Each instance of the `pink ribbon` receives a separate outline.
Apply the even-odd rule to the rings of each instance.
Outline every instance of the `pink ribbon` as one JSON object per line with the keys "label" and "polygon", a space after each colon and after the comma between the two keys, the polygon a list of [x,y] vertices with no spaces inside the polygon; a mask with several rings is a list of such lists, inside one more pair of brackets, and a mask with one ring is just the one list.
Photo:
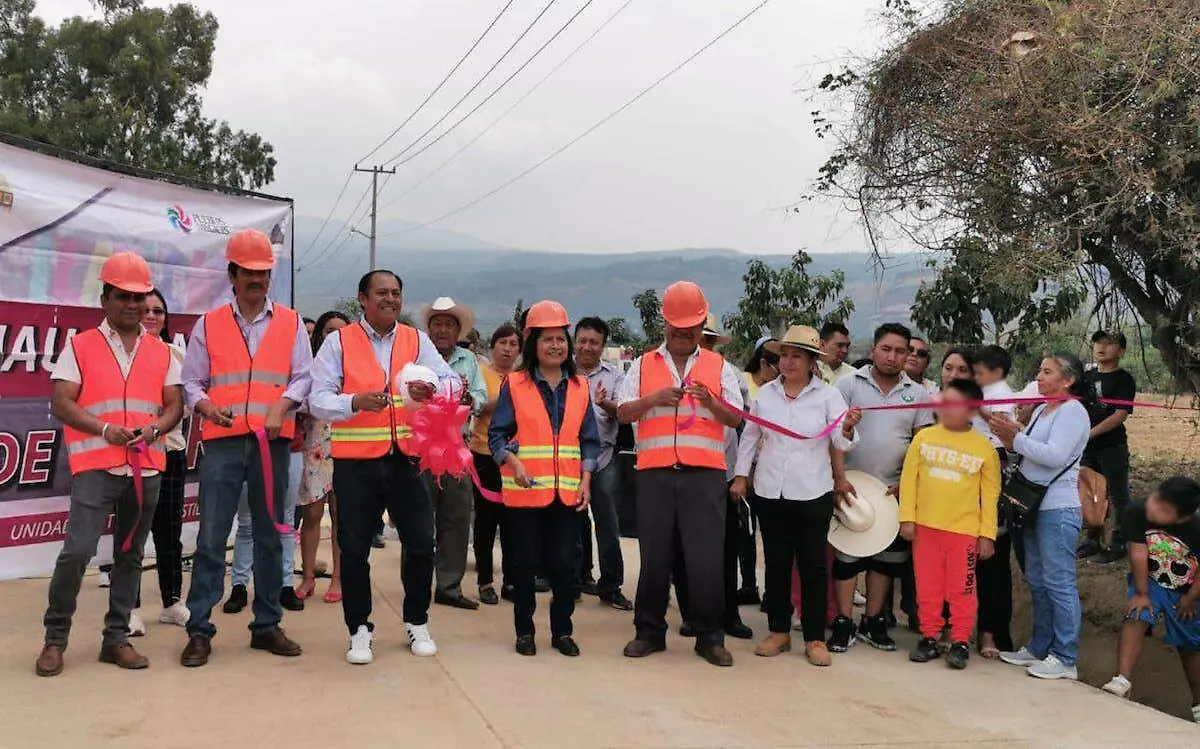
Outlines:
{"label": "pink ribbon", "polygon": [[148,455],[148,447],[144,440],[140,440],[130,447],[130,462],[137,506],[137,516],[121,546],[121,551],[125,553],[129,552],[132,546],[132,542],[142,518],[144,503],[144,493],[142,471],[142,458]]}
{"label": "pink ribbon", "polygon": [[293,529],[291,524],[282,523],[276,520],[274,491],[273,464],[270,452],[270,448],[265,429],[256,427],[253,432],[257,440],[261,462],[266,508],[268,513],[278,532],[283,533],[292,533]]}

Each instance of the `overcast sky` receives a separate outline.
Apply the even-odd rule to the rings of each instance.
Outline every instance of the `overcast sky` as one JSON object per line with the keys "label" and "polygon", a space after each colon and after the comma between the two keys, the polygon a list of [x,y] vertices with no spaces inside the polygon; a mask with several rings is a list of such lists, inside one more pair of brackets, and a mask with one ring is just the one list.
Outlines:
{"label": "overcast sky", "polygon": [[[591,253],[717,245],[752,252],[863,250],[862,232],[833,205],[803,208],[799,215],[778,210],[797,201],[811,182],[829,147],[812,134],[807,88],[839,59],[875,44],[869,16],[880,4],[861,0],[773,0],[763,10],[624,113],[537,171],[492,198],[435,226],[512,246]],[[384,4],[376,0],[197,0],[193,3],[216,14],[221,27],[206,104],[208,114],[264,136],[277,150],[276,180],[266,191],[295,198],[298,214],[324,218],[354,161],[366,155],[419,104],[493,18],[507,0],[417,0]],[[423,187],[387,205],[478,134],[610,16],[626,0],[594,0],[578,19],[520,75],[448,137],[400,169],[381,197],[384,218],[423,222],[451,211],[508,180],[574,138],[705,44],[759,0],[635,0],[607,28],[528,99]],[[366,163],[386,160],[413,141],[471,87],[550,0],[516,0],[488,37],[426,109]],[[469,110],[545,42],[587,0],[558,0],[485,83],[429,137],[435,136]],[[87,0],[39,0],[40,12],[50,20],[92,11]],[[337,214],[345,216],[365,189],[370,176],[358,174]]]}

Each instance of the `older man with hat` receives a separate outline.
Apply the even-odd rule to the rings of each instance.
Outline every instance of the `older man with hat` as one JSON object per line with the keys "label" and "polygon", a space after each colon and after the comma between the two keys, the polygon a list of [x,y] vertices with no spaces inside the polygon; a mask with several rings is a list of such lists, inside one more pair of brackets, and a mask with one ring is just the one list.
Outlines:
{"label": "older man with hat", "polygon": [[[435,482],[428,474],[425,478],[434,501],[436,522],[436,574],[434,603],[470,610],[478,609],[479,603],[463,594],[461,586],[466,570],[472,511],[472,485],[469,478],[444,476]],[[431,305],[426,305],[421,312],[423,325],[437,350],[451,369],[462,381],[462,402],[471,407],[472,417],[477,416],[488,404],[487,388],[475,354],[457,345],[473,327],[475,318],[472,310],[448,297],[440,297]],[[469,420],[464,427],[464,439],[469,438],[471,424]]]}
{"label": "older man with hat", "polygon": [[662,310],[666,326],[664,344],[633,362],[618,396],[618,419],[623,423],[637,423],[637,513],[641,566],[635,605],[635,637],[624,649],[626,657],[644,657],[665,649],[666,614],[673,563],[677,548],[682,553],[689,601],[688,619],[696,635],[695,652],[716,666],[731,666],[734,660],[724,646],[722,623],[724,600],[723,554],[727,496],[724,428],[740,426],[741,418],[724,404],[741,408],[740,376],[736,369],[717,354],[700,346],[709,307],[701,289],[693,283],[680,281],[665,289]]}
{"label": "older man with hat", "polygon": [[180,366],[161,339],[146,333],[141,324],[147,294],[153,290],[149,267],[142,258],[128,251],[110,255],[101,268],[103,319],[98,327],[76,334],[63,349],[53,371],[54,388],[51,410],[62,424],[72,479],[68,532],[51,579],[45,616],[45,644],[35,666],[40,677],[60,674],[82,579],[107,525],[109,515],[114,513],[111,585],[99,660],[128,669],[145,669],[149,662],[129,644],[129,618],[138,598],[145,541],[153,519],[167,455],[162,437],[178,423],[183,415]]}
{"label": "older man with hat", "polygon": [[[188,405],[204,420],[201,430],[205,455],[200,468],[199,531],[187,604],[190,614],[187,630],[190,638],[180,657],[184,667],[204,666],[208,661],[215,629],[210,613],[223,594],[226,546],[244,485],[252,518],[254,594],[250,647],[283,656],[299,656],[302,649],[280,629],[283,552],[279,526],[292,524],[284,515],[289,479],[290,444],[295,432],[294,410],[307,398],[311,384],[312,350],[300,317],[294,310],[270,300],[268,293],[276,257],[270,238],[260,230],[246,229],[231,234],[226,247],[227,271],[235,299],[205,314],[194,326],[183,368],[184,389]],[[271,476],[272,495],[265,494],[267,473]]]}

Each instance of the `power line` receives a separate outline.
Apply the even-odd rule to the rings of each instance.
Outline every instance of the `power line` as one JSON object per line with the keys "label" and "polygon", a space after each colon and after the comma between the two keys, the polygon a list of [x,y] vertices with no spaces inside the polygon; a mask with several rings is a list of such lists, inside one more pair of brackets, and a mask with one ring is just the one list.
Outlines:
{"label": "power line", "polygon": [[[551,44],[595,1],[587,0],[584,4],[540,47],[512,73],[469,111],[435,138],[401,160],[394,163],[397,167],[408,163],[439,142],[485,105],[527,67]],[[386,163],[392,163],[396,157]]]}
{"label": "power line", "polygon": [[378,183],[379,174],[393,175],[397,172],[394,167],[389,170],[376,166],[369,169],[363,169],[357,166],[353,170],[357,172],[369,172],[372,176],[372,182],[371,187],[372,197],[370,210],[371,228],[368,236],[370,253],[369,270],[375,270],[376,256],[378,200],[380,189]]}
{"label": "power line", "polygon": [[461,97],[436,121],[418,137],[399,152],[384,162],[383,166],[388,166],[404,155],[431,132],[456,110],[491,74],[507,57],[558,0],[550,0],[545,6],[506,50],[466,93]]}
{"label": "power line", "polygon": [[318,266],[336,254],[336,249],[340,249],[341,245],[334,249],[335,244],[342,235],[349,235],[349,231],[352,221],[356,227],[365,217],[366,213],[355,222],[354,217],[365,202],[371,188],[369,184],[360,197],[359,201],[350,212],[339,230],[332,236],[327,244],[305,265],[297,268],[297,273],[306,272]]}
{"label": "power line", "polygon": [[306,256],[322,235],[343,197],[351,182],[353,175],[353,170],[347,174],[346,179],[341,188],[329,212],[322,223],[320,228],[308,245],[302,252],[300,257],[295,260],[297,266],[301,257]]}
{"label": "power line", "polygon": [[508,0],[491,22],[458,61],[437,85],[413,111],[380,143],[367,154],[358,160],[358,163],[365,162],[395,137],[425,106],[444,86],[459,69],[500,20],[516,0]]}
{"label": "power line", "polygon": [[627,0],[580,44],[531,88],[481,131],[433,170],[382,207],[381,211],[386,209],[425,184],[472,146],[526,100],[572,59],[597,36],[615,20],[635,0]]}
{"label": "power line", "polygon": [[771,2],[771,0],[762,1],[698,50],[611,113],[600,120],[576,137],[514,177],[459,207],[433,219],[384,236],[394,236],[406,234],[435,224],[469,209],[493,196],[532,173],[588,136],[619,115],[661,84],[673,76],[684,67],[720,41]]}

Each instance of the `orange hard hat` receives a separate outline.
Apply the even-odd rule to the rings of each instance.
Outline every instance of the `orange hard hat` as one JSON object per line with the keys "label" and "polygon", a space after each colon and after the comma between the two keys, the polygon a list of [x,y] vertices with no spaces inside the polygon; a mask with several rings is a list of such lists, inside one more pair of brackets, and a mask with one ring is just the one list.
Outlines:
{"label": "orange hard hat", "polygon": [[244,229],[231,234],[228,240],[226,250],[226,260],[248,270],[259,271],[272,270],[275,266],[275,260],[274,251],[269,238],[264,232],[256,229]]}
{"label": "orange hard hat", "polygon": [[536,303],[529,308],[526,316],[525,333],[527,337],[533,328],[550,328],[569,327],[570,323],[565,308],[560,304],[554,301],[544,300]]}
{"label": "orange hard hat", "polygon": [[708,315],[709,308],[704,294],[696,284],[686,281],[679,281],[668,287],[663,294],[662,303],[663,317],[668,324],[676,328],[691,328],[705,324]]}
{"label": "orange hard hat", "polygon": [[124,251],[115,253],[105,260],[100,270],[99,279],[103,282],[130,293],[145,294],[153,290],[150,270],[145,260],[135,253]]}

